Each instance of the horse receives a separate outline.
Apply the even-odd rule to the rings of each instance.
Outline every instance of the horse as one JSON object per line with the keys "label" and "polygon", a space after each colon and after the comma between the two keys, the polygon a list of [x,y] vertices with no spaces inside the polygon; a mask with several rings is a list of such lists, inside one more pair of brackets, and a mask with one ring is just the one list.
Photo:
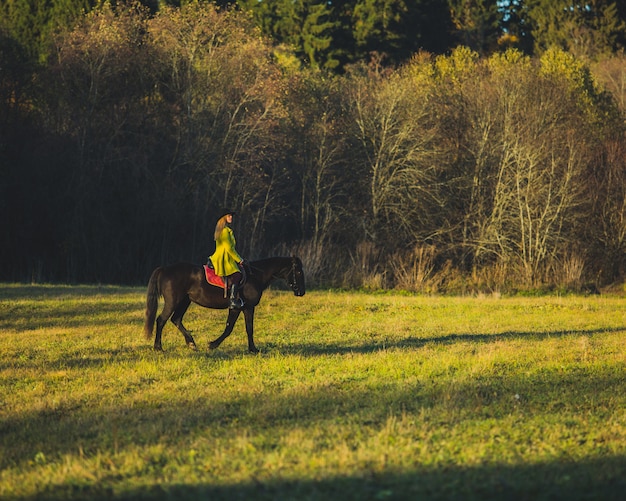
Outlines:
{"label": "horse", "polygon": [[[154,340],[154,351],[162,351],[162,331],[169,318],[182,334],[189,349],[197,349],[194,338],[182,323],[183,317],[192,302],[206,308],[225,309],[229,307],[229,301],[222,287],[211,285],[206,281],[204,267],[188,263],[180,263],[156,268],[152,273],[148,283],[144,329],[146,340],[151,338],[156,320],[156,334]],[[242,309],[230,309],[228,315],[224,332],[217,338],[209,343],[209,349],[216,349],[230,335],[241,312],[244,313],[249,352],[258,353],[253,336],[255,307],[259,304],[263,291],[276,279],[286,280],[295,296],[303,296],[305,292],[305,281],[302,263],[298,256],[291,257],[275,257],[254,261],[247,264],[247,278],[239,294],[245,303]],[[157,319],[156,315],[160,295],[164,300],[164,306]]]}

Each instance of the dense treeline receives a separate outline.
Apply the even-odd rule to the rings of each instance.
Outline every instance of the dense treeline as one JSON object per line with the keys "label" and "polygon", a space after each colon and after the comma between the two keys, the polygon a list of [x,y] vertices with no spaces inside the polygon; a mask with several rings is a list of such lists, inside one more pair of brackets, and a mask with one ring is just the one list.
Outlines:
{"label": "dense treeline", "polygon": [[532,56],[517,48],[490,52],[461,45],[444,56],[420,50],[394,68],[375,58],[366,63],[345,59],[340,72],[321,71],[322,64],[302,65],[285,44],[278,46],[263,34],[256,18],[241,9],[220,9],[207,2],[189,2],[180,7],[162,4],[157,8],[134,3],[104,4],[77,18],[71,29],[51,30],[45,58],[34,64],[31,50],[5,27],[0,38],[0,205],[3,215],[0,280],[31,280],[141,283],[155,266],[179,260],[204,261],[213,248],[211,236],[217,209],[228,205],[239,212],[235,229],[240,251],[248,258],[297,251],[316,283],[343,286],[400,287],[413,290],[501,290],[548,285],[577,288],[586,283],[607,284],[623,277],[626,252],[626,143],[623,124],[626,107],[626,58],[618,52],[577,53],[549,44]]}
{"label": "dense treeline", "polygon": [[[508,48],[516,48],[529,55],[537,55],[554,46],[580,56],[593,58],[626,48],[626,3],[611,0],[395,0],[140,0],[153,13],[168,7],[206,1],[223,8],[236,8],[251,14],[256,25],[278,45],[276,52],[295,57],[296,64],[342,72],[347,65],[360,61],[374,59],[380,64],[386,65],[404,62],[416,52],[444,53],[458,45],[466,46],[483,56]],[[13,38],[21,43],[32,56],[44,58],[49,54],[49,40],[58,29],[72,27],[77,18],[104,3],[123,4],[128,0],[0,0],[0,23],[6,27]]]}

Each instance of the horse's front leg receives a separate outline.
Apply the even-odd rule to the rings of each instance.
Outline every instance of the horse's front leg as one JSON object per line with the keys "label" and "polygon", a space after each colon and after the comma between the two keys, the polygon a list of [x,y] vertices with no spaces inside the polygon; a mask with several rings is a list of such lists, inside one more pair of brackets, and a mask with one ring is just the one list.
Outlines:
{"label": "horse's front leg", "polygon": [[256,347],[254,343],[253,333],[254,329],[254,307],[249,309],[245,309],[244,312],[246,330],[248,341],[248,348],[249,352],[253,353],[257,353],[260,351]]}
{"label": "horse's front leg", "polygon": [[214,340],[209,343],[209,349],[214,349],[218,348],[223,341],[230,335],[239,316],[242,310],[235,309],[231,309],[229,312],[225,329],[221,336]]}

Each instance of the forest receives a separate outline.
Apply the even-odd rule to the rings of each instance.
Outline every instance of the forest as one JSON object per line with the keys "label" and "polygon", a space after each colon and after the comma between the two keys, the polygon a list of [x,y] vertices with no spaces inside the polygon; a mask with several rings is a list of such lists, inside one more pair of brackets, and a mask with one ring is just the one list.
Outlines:
{"label": "forest", "polygon": [[0,0],[0,208],[1,212],[0,281],[74,283],[144,284],[153,268],[181,260],[202,263],[214,249],[212,237],[216,213],[225,206],[238,212],[234,225],[238,250],[247,259],[293,254],[301,256],[311,286],[402,290],[430,293],[465,293],[549,290],[595,291],[622,282],[626,271],[626,9],[624,2],[555,0],[355,0],[342,2],[314,0],[167,1],[36,1]]}

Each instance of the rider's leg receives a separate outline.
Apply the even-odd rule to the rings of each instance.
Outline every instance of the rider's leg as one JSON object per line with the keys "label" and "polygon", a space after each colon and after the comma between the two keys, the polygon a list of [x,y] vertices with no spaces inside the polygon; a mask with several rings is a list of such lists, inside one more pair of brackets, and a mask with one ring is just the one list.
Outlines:
{"label": "rider's leg", "polygon": [[236,272],[228,277],[228,281],[230,290],[229,303],[229,309],[240,309],[244,306],[244,302],[239,293],[239,285],[242,279],[242,275],[240,272]]}

